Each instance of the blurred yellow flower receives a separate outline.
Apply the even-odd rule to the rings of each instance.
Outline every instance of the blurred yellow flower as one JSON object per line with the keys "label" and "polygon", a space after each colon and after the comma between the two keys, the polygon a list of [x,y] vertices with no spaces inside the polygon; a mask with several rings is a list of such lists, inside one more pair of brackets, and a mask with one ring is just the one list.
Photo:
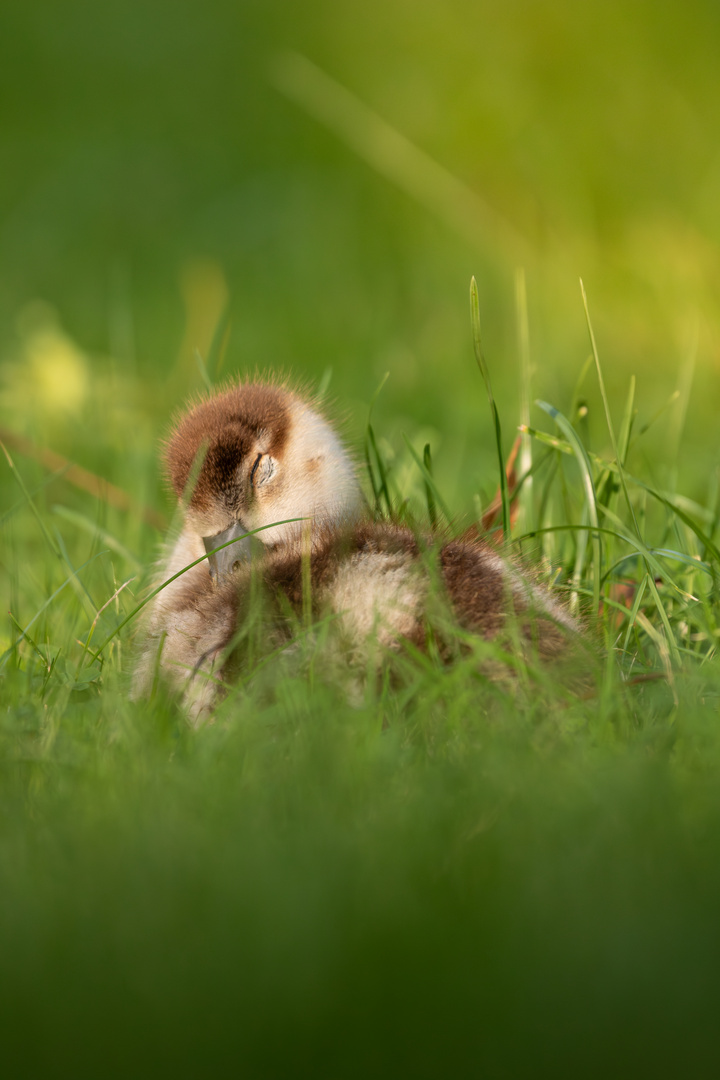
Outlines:
{"label": "blurred yellow flower", "polygon": [[79,413],[88,398],[90,387],[90,375],[87,357],[62,328],[53,309],[42,302],[34,302],[22,310],[18,320],[18,330],[21,344],[20,355],[16,361],[6,366],[3,373],[6,386],[6,401],[16,414],[68,417]]}

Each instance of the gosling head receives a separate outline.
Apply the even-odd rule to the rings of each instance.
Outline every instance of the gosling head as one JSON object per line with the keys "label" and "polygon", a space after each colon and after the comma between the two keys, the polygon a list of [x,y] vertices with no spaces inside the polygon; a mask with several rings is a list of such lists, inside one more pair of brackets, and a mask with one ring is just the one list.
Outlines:
{"label": "gosling head", "polygon": [[256,537],[270,548],[298,538],[309,524],[334,525],[357,515],[361,505],[360,490],[351,459],[333,429],[315,407],[284,387],[257,382],[236,385],[193,406],[179,419],[167,443],[165,457],[170,480],[178,498],[186,500],[186,526],[203,539],[207,552],[236,540],[208,560],[212,576],[216,578],[232,570],[238,561],[249,556],[249,539],[243,539],[248,532],[261,528]]}

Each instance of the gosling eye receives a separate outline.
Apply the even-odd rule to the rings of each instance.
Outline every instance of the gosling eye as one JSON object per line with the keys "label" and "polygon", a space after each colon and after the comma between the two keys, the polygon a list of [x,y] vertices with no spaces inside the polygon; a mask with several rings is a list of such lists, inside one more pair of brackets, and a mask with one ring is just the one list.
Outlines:
{"label": "gosling eye", "polygon": [[275,475],[276,469],[276,460],[269,454],[259,453],[252,467],[250,475],[250,482],[251,488],[255,489],[260,487],[270,480]]}
{"label": "gosling eye", "polygon": [[259,453],[252,467],[250,475],[250,486],[254,488],[254,481],[256,472],[263,455]]}

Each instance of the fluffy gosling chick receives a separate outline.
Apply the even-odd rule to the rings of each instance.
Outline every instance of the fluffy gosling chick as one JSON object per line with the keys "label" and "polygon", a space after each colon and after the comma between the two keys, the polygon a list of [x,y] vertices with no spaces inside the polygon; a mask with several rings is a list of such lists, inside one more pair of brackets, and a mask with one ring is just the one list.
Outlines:
{"label": "fluffy gosling chick", "polygon": [[[186,500],[182,530],[162,565],[159,584],[218,546],[237,541],[179,577],[156,596],[149,615],[148,640],[135,671],[134,696],[147,690],[160,641],[166,639],[160,667],[165,671],[188,660],[183,642],[190,628],[185,625],[213,583],[220,580],[250,555],[249,531],[261,529],[256,538],[268,550],[291,543],[320,529],[332,529],[357,518],[362,507],[362,497],[352,461],[332,427],[315,406],[284,386],[260,382],[237,384],[194,405],[179,418],[165,446],[165,464],[171,484],[180,503]],[[189,651],[194,666],[195,649]]]}
{"label": "fluffy gosling chick", "polygon": [[[579,631],[578,624],[548,590],[531,581],[482,539],[458,539],[436,546],[433,560],[422,553],[423,546],[408,527],[359,520],[361,497],[351,461],[331,426],[314,407],[286,388],[251,382],[234,387],[197,404],[180,418],[166,446],[165,461],[178,499],[191,487],[182,531],[162,569],[161,582],[211,550],[259,526],[273,526],[257,534],[259,551],[251,560],[246,541],[238,540],[181,576],[158,595],[150,613],[148,637],[136,668],[135,696],[148,690],[156,668],[183,697],[186,710],[196,723],[210,715],[218,699],[220,679],[231,678],[240,650],[233,648],[259,590],[265,597],[263,635],[265,647],[275,648],[290,641],[299,617],[311,603],[313,616],[332,615],[334,656],[344,665],[364,672],[408,641],[423,649],[437,607],[433,579],[437,580],[459,625],[488,641],[502,636],[512,612],[520,644],[547,661],[563,658]],[[304,518],[298,522],[273,524],[287,518]]]}

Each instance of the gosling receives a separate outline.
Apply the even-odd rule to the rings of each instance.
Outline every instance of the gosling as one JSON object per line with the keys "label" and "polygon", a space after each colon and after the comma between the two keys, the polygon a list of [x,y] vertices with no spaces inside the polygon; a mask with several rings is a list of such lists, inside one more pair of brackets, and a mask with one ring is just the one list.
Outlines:
{"label": "gosling", "polygon": [[[160,668],[174,684],[187,673],[176,665],[196,666],[196,652],[212,628],[193,629],[201,644],[192,646],[185,624],[207,592],[250,555],[252,532],[268,551],[292,544],[302,534],[310,538],[319,530],[337,528],[358,518],[364,505],[353,462],[335,432],[314,403],[285,386],[271,382],[240,383],[196,403],[180,415],[164,447],[165,470],[182,512],[182,527],[161,564],[156,585],[175,577],[153,600],[146,623],[147,640],[137,663],[133,683],[133,697],[143,696],[151,685],[159,643],[163,642]],[[221,545],[227,545],[211,559],[180,572]]]}
{"label": "gosling", "polygon": [[[165,465],[177,499],[186,501],[182,530],[161,570],[161,583],[207,553],[208,557],[159,592],[150,611],[147,636],[135,671],[134,697],[147,692],[157,670],[181,696],[191,720],[197,724],[210,717],[237,664],[237,646],[259,588],[265,598],[266,642],[271,648],[288,644],[301,618],[331,616],[335,651],[341,650],[350,669],[367,671],[369,656],[376,665],[409,643],[423,650],[436,608],[432,578],[436,578],[460,627],[487,641],[501,640],[512,613],[522,648],[549,662],[562,658],[579,635],[579,624],[548,590],[532,581],[481,538],[449,540],[438,545],[432,538],[418,537],[408,526],[364,519],[361,492],[350,456],[317,406],[285,387],[259,382],[237,385],[195,405],[180,417],[165,447]],[[254,530],[257,542],[253,553],[249,533]]]}

